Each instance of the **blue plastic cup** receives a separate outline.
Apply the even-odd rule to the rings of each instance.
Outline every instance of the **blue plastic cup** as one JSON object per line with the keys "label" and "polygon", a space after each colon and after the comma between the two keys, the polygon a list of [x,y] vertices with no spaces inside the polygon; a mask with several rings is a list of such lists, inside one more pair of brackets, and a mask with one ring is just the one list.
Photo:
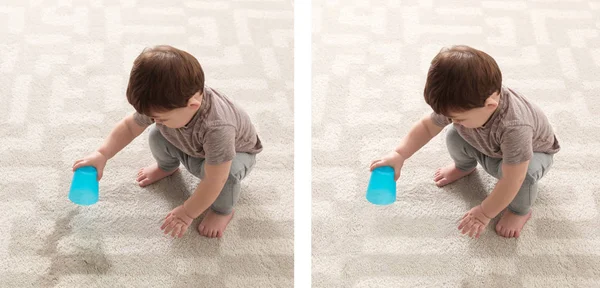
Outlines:
{"label": "blue plastic cup", "polygon": [[396,183],[394,179],[394,169],[389,166],[384,166],[382,167],[375,168],[372,172],[367,190],[366,197],[368,201],[374,204],[379,205],[388,205],[394,203],[396,199]]}
{"label": "blue plastic cup", "polygon": [[91,166],[85,166],[77,169],[74,174],[69,194],[69,198],[72,202],[76,204],[85,206],[94,204],[98,201],[99,191],[99,184],[97,178],[97,171],[95,167]]}

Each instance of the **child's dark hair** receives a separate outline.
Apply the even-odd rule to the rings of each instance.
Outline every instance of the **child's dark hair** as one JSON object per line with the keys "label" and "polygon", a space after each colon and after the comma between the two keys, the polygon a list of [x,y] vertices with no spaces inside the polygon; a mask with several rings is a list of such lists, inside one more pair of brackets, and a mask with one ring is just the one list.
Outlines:
{"label": "child's dark hair", "polygon": [[479,50],[462,45],[442,49],[434,58],[429,69],[424,90],[424,97],[426,102],[431,106],[435,113],[448,116],[449,112],[460,112],[479,107],[483,107],[486,99],[494,93],[500,91],[502,83],[502,77],[501,72],[495,60],[487,54]]}
{"label": "child's dark hair", "polygon": [[204,88],[204,74],[200,64],[196,58],[190,54],[186,52],[167,45],[163,45],[150,48],[146,48],[135,60],[132,68],[126,93],[128,101],[135,109],[138,112],[145,115],[150,115],[152,111],[161,112],[187,106],[188,101],[192,96],[198,92],[202,93]]}

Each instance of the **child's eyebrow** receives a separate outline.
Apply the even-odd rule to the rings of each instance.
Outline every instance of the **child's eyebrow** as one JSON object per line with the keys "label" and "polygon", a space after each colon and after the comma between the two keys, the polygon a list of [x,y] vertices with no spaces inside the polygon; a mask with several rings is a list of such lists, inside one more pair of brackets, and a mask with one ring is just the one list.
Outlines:
{"label": "child's eyebrow", "polygon": [[454,120],[460,121],[464,120],[463,119],[456,117],[458,116],[452,116],[448,115],[446,116]]}

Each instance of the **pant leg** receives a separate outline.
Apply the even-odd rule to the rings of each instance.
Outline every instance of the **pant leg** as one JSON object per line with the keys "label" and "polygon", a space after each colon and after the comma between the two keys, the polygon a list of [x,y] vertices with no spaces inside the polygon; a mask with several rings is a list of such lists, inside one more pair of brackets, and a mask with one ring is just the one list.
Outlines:
{"label": "pant leg", "polygon": [[161,133],[155,125],[151,125],[149,129],[149,143],[150,149],[153,155],[157,162],[159,168],[164,171],[172,171],[179,167],[181,161],[184,153],[177,148],[166,139]]}
{"label": "pant leg", "polygon": [[526,215],[530,210],[538,195],[538,182],[542,177],[546,175],[553,163],[553,155],[549,154],[535,152],[530,162],[528,168],[526,177],[514,200],[509,204],[508,209],[512,212],[518,215]]}
{"label": "pant leg", "polygon": [[[228,178],[218,197],[211,206],[211,209],[218,214],[227,215],[231,213],[235,204],[237,203],[241,189],[241,181],[250,173],[256,162],[256,154],[241,153],[237,153],[232,162]],[[204,164],[201,167],[200,178],[204,178],[205,172]]]}
{"label": "pant leg", "polygon": [[454,127],[450,126],[447,130],[446,139],[447,146],[451,157],[454,161],[457,168],[463,171],[467,171],[476,167],[478,163],[482,165],[483,169],[495,178],[499,179],[499,176],[497,172],[501,164],[501,159],[489,157],[476,149],[463,139]]}

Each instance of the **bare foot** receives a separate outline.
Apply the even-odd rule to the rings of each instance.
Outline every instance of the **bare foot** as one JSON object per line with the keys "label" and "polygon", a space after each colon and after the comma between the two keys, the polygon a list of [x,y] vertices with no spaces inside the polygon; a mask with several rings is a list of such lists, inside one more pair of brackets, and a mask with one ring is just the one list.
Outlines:
{"label": "bare foot", "polygon": [[517,215],[513,213],[506,209],[503,214],[501,218],[498,222],[496,226],[496,231],[498,235],[508,238],[513,238],[511,237],[518,238],[520,235],[521,231],[525,224],[531,217],[532,211],[525,215]]}
{"label": "bare foot", "polygon": [[454,163],[447,166],[440,168],[438,168],[436,172],[434,177],[434,181],[438,187],[442,187],[470,174],[476,169],[474,168],[469,171],[463,171],[456,168]]}
{"label": "bare foot", "polygon": [[174,173],[180,169],[178,168],[169,172],[161,170],[156,163],[154,164],[140,169],[137,175],[136,181],[138,182],[141,187],[144,187],[162,179]]}
{"label": "bare foot", "polygon": [[203,236],[211,238],[221,238],[227,226],[232,218],[235,211],[227,215],[223,215],[215,213],[212,209],[209,208],[206,214],[201,222],[198,227],[199,233]]}

